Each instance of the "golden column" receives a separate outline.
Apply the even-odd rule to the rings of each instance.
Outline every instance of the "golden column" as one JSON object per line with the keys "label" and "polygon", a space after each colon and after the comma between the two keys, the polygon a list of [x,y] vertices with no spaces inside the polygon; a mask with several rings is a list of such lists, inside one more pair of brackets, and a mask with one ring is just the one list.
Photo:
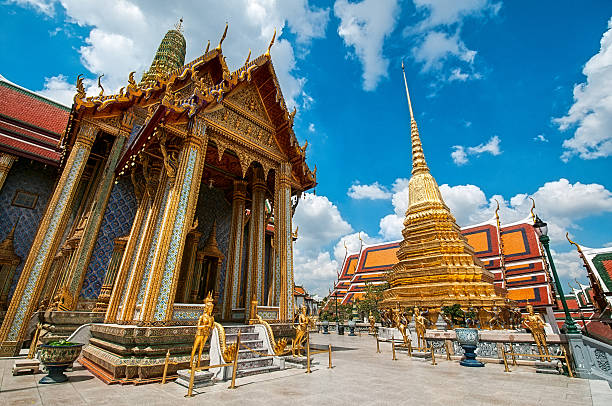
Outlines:
{"label": "golden column", "polygon": [[1,190],[11,168],[13,164],[18,158],[14,156],[6,153],[0,153],[0,190]]}
{"label": "golden column", "polygon": [[253,300],[257,300],[259,304],[263,302],[264,294],[264,283],[265,249],[264,245],[265,231],[265,203],[266,185],[262,168],[256,166],[253,170],[252,195],[252,203],[249,233],[248,269],[247,276],[247,293],[245,299],[245,321],[256,316],[251,314],[251,306],[247,305]]}
{"label": "golden column", "polygon": [[112,254],[99,296],[98,297],[96,305],[92,312],[98,312],[105,313],[107,310],[113,287],[126,246],[128,238],[128,236],[114,238],[114,244]]}
{"label": "golden column", "polygon": [[146,191],[140,200],[126,246],[112,291],[105,317],[105,323],[115,323],[118,319],[118,314],[124,304],[129,279],[137,261],[138,251],[144,232],[147,217],[150,211],[151,199]]}
{"label": "golden column", "polygon": [[[150,194],[155,196],[149,207],[144,221],[142,234],[139,239],[139,244],[133,255],[135,256],[133,262],[130,263],[129,274],[126,290],[121,300],[121,312],[118,319],[124,321],[139,320],[141,312],[146,288],[151,272],[156,251],[160,243],[160,234],[163,221],[165,208],[167,203],[171,188],[171,182],[165,169],[160,176],[160,181],[154,185],[157,186],[156,192],[152,184]],[[154,167],[157,172],[157,161]],[[158,170],[162,170],[160,166]]]}
{"label": "golden column", "polygon": [[191,303],[196,303],[199,290],[200,282],[204,259],[204,252],[200,251],[196,253],[196,261],[195,261],[191,284],[191,289],[189,299]]}
{"label": "golden column", "polygon": [[203,233],[194,230],[189,233],[186,240],[181,267],[181,273],[179,279],[175,301],[181,303],[189,303],[192,289],[197,257],[198,245]]}
{"label": "golden column", "polygon": [[222,318],[228,321],[232,316],[232,308],[238,307],[242,256],[242,252],[244,233],[245,207],[246,191],[247,182],[243,180],[235,180],[234,184],[232,204],[232,217],[230,229],[230,235],[228,257],[226,264],[226,279],[224,288]]}
{"label": "golden column", "polygon": [[0,330],[0,356],[12,356],[18,353],[25,334],[27,324],[38,303],[38,299],[44,284],[49,269],[62,238],[71,210],[77,188],[98,131],[97,127],[82,121],[77,137],[60,178],[49,202],[21,274],[10,305]]}
{"label": "golden column", "polygon": [[207,140],[203,121],[197,119],[192,122],[191,129],[186,135],[179,157],[179,164],[164,210],[164,216],[161,228],[158,247],[156,251],[139,319],[146,322],[171,320],[175,293],[186,236],[192,227],[198,198],[204,164]]}
{"label": "golden column", "polygon": [[275,303],[277,299],[280,307],[279,316],[280,321],[287,321],[292,319],[294,310],[293,307],[293,268],[292,245],[292,226],[291,203],[291,165],[285,162],[280,165],[277,175],[278,181],[276,187],[274,211],[275,209],[275,241],[276,245],[275,250],[279,263],[275,273],[275,283]]}
{"label": "golden column", "polygon": [[[96,240],[104,215],[115,179],[115,170],[125,143],[132,129],[134,121],[134,113],[127,111],[123,115],[118,133],[115,139],[98,184],[90,211],[77,248],[71,260],[67,273],[69,275],[65,283],[73,297],[78,298],[85,276],[86,271],[95,245]],[[76,299],[73,303],[76,305]]]}

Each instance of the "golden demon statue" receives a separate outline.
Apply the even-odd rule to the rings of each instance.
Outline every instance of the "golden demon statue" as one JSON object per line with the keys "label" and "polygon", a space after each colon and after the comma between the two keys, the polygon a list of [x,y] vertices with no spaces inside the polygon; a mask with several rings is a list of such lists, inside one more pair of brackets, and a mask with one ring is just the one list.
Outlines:
{"label": "golden demon statue", "polygon": [[488,313],[490,317],[489,322],[489,329],[493,330],[494,329],[503,329],[502,310],[502,309],[497,306],[493,306],[491,310],[486,309],[482,309],[487,313]]}
{"label": "golden demon statue", "polygon": [[422,315],[418,307],[414,307],[414,313],[415,329],[417,337],[417,344],[419,350],[424,350],[426,347],[425,335],[427,319]]}
{"label": "golden demon statue", "polygon": [[306,339],[306,335],[310,324],[310,319],[306,313],[306,307],[302,305],[297,322],[297,326],[293,325],[296,330],[296,334],[292,344],[292,354],[294,357],[297,349],[297,356],[300,356],[300,350],[305,348],[304,345]]}
{"label": "golden demon statue", "polygon": [[411,345],[410,340],[406,333],[407,329],[407,322],[405,318],[402,313],[399,303],[398,303],[395,310],[392,310],[392,316],[393,326],[399,330],[402,335],[404,345],[407,349]]}
{"label": "golden demon statue", "polygon": [[193,359],[197,348],[198,352],[197,367],[200,367],[200,363],[203,349],[210,336],[213,327],[215,323],[212,314],[214,306],[212,295],[210,291],[204,301],[204,311],[198,320],[196,335],[191,354],[190,363],[190,367],[193,367]]}
{"label": "golden demon statue", "polygon": [[375,333],[376,331],[375,324],[376,320],[371,311],[370,310],[368,318],[369,326],[369,333]]}
{"label": "golden demon statue", "polygon": [[[523,326],[530,330],[533,337],[538,348],[539,355],[549,355],[546,339],[546,334],[544,328],[545,324],[541,316],[535,313],[532,305],[527,305],[526,310],[527,308],[528,314],[523,317]],[[546,358],[547,361],[550,361],[550,358]]]}

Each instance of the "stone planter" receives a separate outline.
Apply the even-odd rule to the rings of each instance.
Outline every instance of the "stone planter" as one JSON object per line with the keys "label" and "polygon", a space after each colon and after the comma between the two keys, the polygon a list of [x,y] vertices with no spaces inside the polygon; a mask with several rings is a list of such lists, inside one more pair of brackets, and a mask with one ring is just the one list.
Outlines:
{"label": "stone planter", "polygon": [[356,336],[355,331],[356,322],[354,320],[350,320],[349,322],[348,320],[348,326],[350,331],[348,335],[351,336]]}
{"label": "stone planter", "polygon": [[470,367],[483,367],[484,363],[476,360],[476,356],[475,351],[477,347],[478,343],[478,330],[473,328],[456,328],[455,331],[458,343],[461,345],[464,350],[465,354],[461,361],[460,360],[460,365]]}
{"label": "stone planter", "polygon": [[60,383],[68,380],[68,377],[64,373],[65,369],[72,366],[73,362],[77,359],[80,354],[83,344],[77,343],[71,343],[67,345],[55,345],[43,344],[39,346],[40,350],[40,360],[45,366],[47,368],[48,374],[39,381],[39,383],[44,384]]}
{"label": "stone planter", "polygon": [[339,335],[344,335],[344,325],[341,323],[337,323],[337,331]]}
{"label": "stone planter", "polygon": [[325,320],[321,323],[323,328],[323,333],[321,334],[329,334],[329,321],[327,320]]}

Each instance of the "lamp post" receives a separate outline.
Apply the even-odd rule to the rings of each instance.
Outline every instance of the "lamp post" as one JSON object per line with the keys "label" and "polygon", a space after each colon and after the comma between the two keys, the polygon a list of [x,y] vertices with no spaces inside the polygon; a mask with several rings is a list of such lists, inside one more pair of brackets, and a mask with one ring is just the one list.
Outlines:
{"label": "lamp post", "polygon": [[547,224],[541,220],[537,215],[533,227],[546,251],[557,290],[560,297],[565,314],[565,325],[568,334],[581,334],[570,314],[565,297],[554,263],[552,256],[550,252],[549,243],[550,239],[547,235],[548,231]]}

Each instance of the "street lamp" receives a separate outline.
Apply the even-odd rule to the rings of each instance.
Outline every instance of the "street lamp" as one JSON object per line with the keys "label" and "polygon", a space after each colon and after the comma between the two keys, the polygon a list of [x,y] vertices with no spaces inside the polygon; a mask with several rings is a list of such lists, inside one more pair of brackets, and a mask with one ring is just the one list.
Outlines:
{"label": "street lamp", "polygon": [[546,251],[555,282],[556,288],[561,300],[565,315],[565,326],[568,334],[581,334],[570,314],[562,288],[549,247],[549,237],[547,236],[548,230],[547,224],[541,220],[537,215],[533,227]]}

